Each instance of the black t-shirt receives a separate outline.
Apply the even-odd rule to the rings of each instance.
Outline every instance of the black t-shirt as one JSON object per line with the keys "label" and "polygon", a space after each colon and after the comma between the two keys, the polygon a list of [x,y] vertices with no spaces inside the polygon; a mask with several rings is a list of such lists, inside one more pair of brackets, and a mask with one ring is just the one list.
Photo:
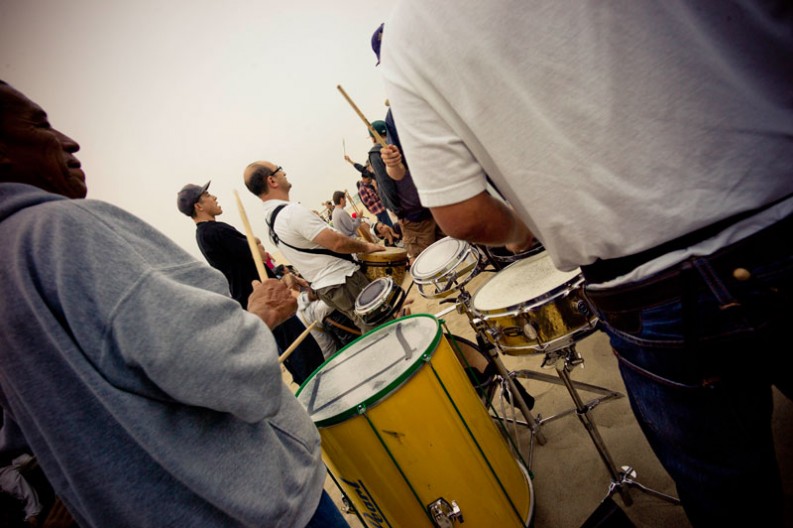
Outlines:
{"label": "black t-shirt", "polygon": [[[223,222],[213,221],[197,223],[196,238],[200,250],[210,265],[222,272],[228,281],[231,296],[240,303],[243,308],[247,308],[247,301],[252,291],[251,281],[260,279],[246,237],[232,226]],[[274,274],[265,265],[265,270],[269,278],[274,278]]]}

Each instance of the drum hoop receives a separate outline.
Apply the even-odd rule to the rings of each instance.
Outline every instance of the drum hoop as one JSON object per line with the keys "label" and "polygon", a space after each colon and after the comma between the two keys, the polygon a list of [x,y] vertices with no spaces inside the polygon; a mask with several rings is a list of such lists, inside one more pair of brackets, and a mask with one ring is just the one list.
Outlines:
{"label": "drum hoop", "polygon": [[[341,423],[351,418],[364,413],[369,409],[386,399],[417,374],[428,360],[435,354],[438,349],[443,336],[439,320],[431,314],[411,314],[385,323],[377,328],[378,331],[412,318],[425,318],[433,321],[435,325],[435,332],[431,342],[424,351],[418,354],[408,369],[390,383],[375,393],[353,407],[321,420],[313,422],[316,427],[326,427]],[[334,358],[342,353],[370,334],[365,334],[353,341],[334,354],[319,366],[303,383],[295,393],[295,397],[299,397],[302,392],[313,379],[322,371],[324,366]]]}
{"label": "drum hoop", "polygon": [[389,277],[381,277],[371,282],[361,292],[368,288],[373,284],[379,281],[385,284],[383,288],[374,299],[365,305],[359,307],[357,300],[356,300],[354,309],[361,314],[368,314],[373,307],[379,306],[382,301],[388,298],[395,289],[395,282]]}
{"label": "drum hoop", "polygon": [[542,305],[546,304],[549,300],[561,297],[565,294],[573,291],[584,283],[583,275],[578,275],[540,295],[517,304],[491,309],[481,309],[476,307],[476,297],[478,293],[482,291],[486,284],[475,293],[471,300],[472,311],[476,314],[485,317],[490,316],[517,315]]}
{"label": "drum hoop", "polygon": [[[444,267],[434,273],[419,275],[416,267],[417,261],[412,264],[410,272],[415,282],[421,284],[432,284],[433,280],[443,277],[458,266],[464,259],[467,253],[472,253],[479,260],[480,256],[477,249],[473,245],[465,243],[462,247],[462,249],[455,254],[452,259],[449,260]],[[416,261],[420,260],[421,254],[420,254]]]}

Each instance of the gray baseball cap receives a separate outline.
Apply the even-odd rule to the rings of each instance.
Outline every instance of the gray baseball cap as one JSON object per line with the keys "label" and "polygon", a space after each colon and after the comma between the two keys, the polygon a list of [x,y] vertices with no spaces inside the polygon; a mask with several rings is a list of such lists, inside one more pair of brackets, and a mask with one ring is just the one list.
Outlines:
{"label": "gray baseball cap", "polygon": [[202,194],[206,192],[212,181],[206,183],[203,187],[198,185],[190,184],[185,185],[178,193],[177,198],[177,207],[179,211],[188,216],[193,216],[194,206],[199,200]]}

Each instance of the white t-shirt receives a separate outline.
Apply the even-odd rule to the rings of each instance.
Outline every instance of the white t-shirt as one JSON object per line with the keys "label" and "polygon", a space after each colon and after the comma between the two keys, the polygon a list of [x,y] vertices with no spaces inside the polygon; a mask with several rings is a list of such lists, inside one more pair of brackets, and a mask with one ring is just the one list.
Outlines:
{"label": "white t-shirt", "polygon": [[[458,203],[484,191],[487,173],[521,218],[543,243],[557,267],[566,271],[594,261],[638,253],[742,211],[754,209],[793,192],[793,116],[789,86],[793,75],[793,33],[785,20],[764,12],[760,2],[702,2],[634,0],[613,8],[601,2],[577,1],[528,5],[520,0],[403,0],[385,22],[380,67],[402,144],[423,204],[432,207]],[[693,253],[705,254],[754,232],[791,213],[793,200],[788,201],[732,227],[710,240],[644,265],[622,280],[639,278],[664,268]]]}
{"label": "white t-shirt", "polygon": [[[312,240],[324,229],[332,229],[320,218],[302,205],[281,200],[269,200],[264,202],[264,206],[267,222],[271,222],[272,213],[277,206],[287,204],[285,208],[281,210],[276,219],[274,226],[279,238],[292,246],[309,249],[324,249]],[[343,284],[348,276],[352,275],[358,268],[357,264],[340,258],[321,254],[317,255],[296,250],[282,243],[276,246],[290,264],[294,266],[306,280],[310,282],[314,290],[329,286]]]}

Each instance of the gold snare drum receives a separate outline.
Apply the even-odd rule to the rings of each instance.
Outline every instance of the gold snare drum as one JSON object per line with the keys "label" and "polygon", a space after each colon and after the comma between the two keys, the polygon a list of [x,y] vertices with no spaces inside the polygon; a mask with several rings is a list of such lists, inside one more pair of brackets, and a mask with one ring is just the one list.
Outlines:
{"label": "gold snare drum", "polygon": [[594,331],[597,318],[583,294],[584,279],[578,270],[571,272],[563,272],[556,269],[548,255],[543,253],[516,262],[499,271],[474,294],[471,300],[474,326],[483,331],[488,339],[505,353],[516,355],[542,352],[566,346]]}

